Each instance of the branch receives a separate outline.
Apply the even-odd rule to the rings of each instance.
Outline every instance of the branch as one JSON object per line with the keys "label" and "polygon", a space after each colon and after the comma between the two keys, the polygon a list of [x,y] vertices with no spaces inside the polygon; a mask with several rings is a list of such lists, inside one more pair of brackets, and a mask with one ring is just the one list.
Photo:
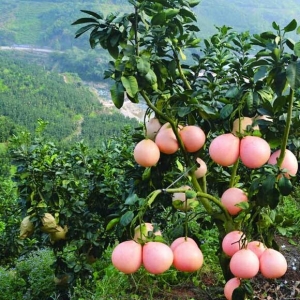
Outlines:
{"label": "branch", "polygon": [[283,162],[285,154],[285,151],[287,146],[290,129],[292,116],[293,102],[294,95],[294,91],[291,87],[290,90],[290,92],[288,98],[288,107],[286,124],[284,133],[283,140],[281,146],[279,158],[278,157],[277,164],[279,168],[280,168]]}

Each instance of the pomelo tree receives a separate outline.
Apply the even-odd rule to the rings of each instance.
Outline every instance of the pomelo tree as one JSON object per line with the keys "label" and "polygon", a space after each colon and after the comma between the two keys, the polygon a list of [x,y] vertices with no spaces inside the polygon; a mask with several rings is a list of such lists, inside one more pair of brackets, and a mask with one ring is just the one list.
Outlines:
{"label": "pomelo tree", "polygon": [[[225,279],[229,280],[233,275],[229,268],[230,257],[221,250],[221,242],[226,234],[236,230],[243,232],[239,247],[246,248],[247,240],[259,240],[268,247],[275,248],[274,235],[277,226],[284,223],[284,216],[276,214],[276,208],[282,199],[292,191],[298,166],[294,155],[294,171],[282,166],[286,163],[286,148],[295,154],[299,152],[299,119],[300,42],[295,42],[287,36],[292,32],[299,34],[300,30],[295,19],[283,28],[274,21],[270,31],[252,35],[248,32],[238,33],[228,26],[217,27],[217,33],[208,39],[200,40],[201,35],[193,9],[200,2],[184,0],[179,1],[159,0],[154,1],[128,0],[134,10],[130,13],[112,13],[105,17],[101,13],[83,10],[85,17],[78,19],[72,25],[85,25],[76,32],[76,38],[89,31],[89,40],[91,48],[102,47],[112,56],[104,76],[111,79],[111,98],[117,108],[121,108],[126,99],[134,103],[145,103],[147,107],[144,123],[145,134],[136,141],[147,139],[147,124],[155,119],[162,125],[153,139],[161,153],[158,162],[156,155],[152,165],[144,166],[144,173],[134,190],[136,198],[131,196],[127,202],[128,209],[120,217],[120,222],[125,226],[143,222],[146,215],[155,215],[157,209],[156,202],[171,205],[167,196],[180,192],[186,193],[186,199],[194,198],[210,217],[212,223],[219,229],[220,247],[219,256]],[[199,126],[205,134],[206,143],[189,151],[191,141],[186,141],[181,133],[188,126]],[[242,200],[238,198],[228,204],[238,209],[233,214],[221,197],[226,189],[239,188],[245,196]],[[199,157],[205,161],[208,170],[205,176],[196,177]],[[236,297],[250,293],[248,289],[242,287],[235,292]],[[278,149],[280,153],[274,161],[269,161],[270,155]],[[188,223],[190,212],[184,213],[187,221],[184,236],[188,236]],[[162,127],[167,125],[174,135],[166,134]],[[179,188],[186,183],[192,187],[192,191]],[[166,175],[172,178],[172,183],[167,186]],[[138,203],[139,207],[134,210],[129,206]],[[175,151],[168,149],[175,142]],[[146,155],[151,156],[151,151],[145,150]],[[191,140],[200,139],[195,135]],[[162,131],[165,137],[159,138]]]}
{"label": "pomelo tree", "polygon": [[[196,220],[199,231],[204,217],[218,230],[220,246],[217,254],[226,281],[236,277],[230,267],[231,256],[242,257],[249,241],[256,241],[268,247],[277,249],[273,234],[288,222],[283,213],[279,214],[276,209],[285,196],[291,193],[296,177],[295,155],[299,152],[299,127],[300,43],[295,43],[287,35],[300,32],[294,19],[283,28],[273,21],[271,31],[251,35],[247,32],[238,33],[228,26],[217,27],[217,33],[202,42],[193,9],[200,1],[158,0],[154,1],[128,0],[134,10],[124,14],[112,13],[106,16],[98,12],[83,10],[84,16],[72,24],[83,25],[76,33],[77,38],[88,31],[91,48],[101,47],[112,56],[104,77],[111,80],[111,98],[117,108],[121,108],[125,100],[146,105],[143,129],[123,139],[124,145],[112,145],[98,155],[90,155],[84,145],[80,144],[63,155],[53,144],[37,140],[34,145],[14,149],[13,153],[18,166],[16,176],[26,215],[30,215],[39,235],[50,237],[48,241],[57,255],[57,271],[73,271],[75,275],[88,273],[87,254],[101,255],[105,248],[117,239],[121,242],[134,237],[136,227],[149,222],[157,223],[163,234],[159,236],[157,227],[136,240],[144,245],[150,242],[163,243],[164,228],[173,228],[173,239],[183,237],[183,242],[189,243],[192,232],[190,224]],[[234,281],[239,288],[232,293],[235,299],[241,299],[251,292],[246,277]],[[199,253],[195,259],[201,268],[203,257],[196,246],[183,244],[174,249],[173,253]],[[46,224],[55,228],[53,232],[45,232],[45,214],[51,212],[55,218]],[[79,255],[70,262],[65,248],[74,250]],[[184,261],[179,263],[182,270],[195,270]],[[292,165],[287,159],[286,148],[293,153]],[[165,247],[160,244],[150,244],[152,248]],[[57,231],[61,233],[60,238],[54,239]],[[279,155],[271,160],[271,152]],[[235,239],[227,240],[234,233]],[[244,269],[236,274],[245,274]]]}

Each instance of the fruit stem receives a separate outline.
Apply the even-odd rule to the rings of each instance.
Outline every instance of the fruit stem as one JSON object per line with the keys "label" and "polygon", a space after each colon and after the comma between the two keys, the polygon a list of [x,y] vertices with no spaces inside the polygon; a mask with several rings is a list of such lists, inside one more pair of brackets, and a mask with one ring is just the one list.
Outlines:
{"label": "fruit stem", "polygon": [[210,200],[214,203],[223,211],[224,215],[227,220],[231,220],[231,218],[227,210],[221,202],[215,197],[209,194],[201,192],[198,192],[197,195],[198,196],[201,198],[206,198],[204,199]]}
{"label": "fruit stem", "polygon": [[[204,195],[208,195],[212,197],[212,196],[208,194],[203,192],[201,187],[194,173],[194,171],[191,175],[191,180],[194,187],[198,192],[197,191],[197,195],[199,194]],[[213,212],[212,207],[209,201],[208,202],[208,197],[204,197],[200,196],[200,201],[201,203],[209,214],[211,215]],[[216,200],[218,201],[217,198]]]}
{"label": "fruit stem", "polygon": [[279,158],[278,157],[277,164],[280,169],[285,155],[285,151],[287,146],[290,128],[291,124],[292,114],[293,105],[294,91],[291,87],[290,89],[290,92],[288,98],[288,108],[287,115],[286,124],[284,132],[283,139],[281,146]]}
{"label": "fruit stem", "polygon": [[[183,153],[184,160],[187,166],[191,166],[192,163],[188,156],[181,138],[178,132],[177,127],[173,120],[164,114],[152,104],[147,94],[142,89],[141,94],[149,108],[151,108],[156,114],[160,116],[168,122],[169,122],[171,126],[179,144],[180,149],[182,150],[182,155]],[[206,198],[201,198],[200,201],[208,213],[211,214],[212,212],[212,208],[209,202]],[[191,172],[192,183],[195,189],[198,191],[202,192],[202,189],[194,174],[194,172]]]}
{"label": "fruit stem", "polygon": [[206,193],[207,193],[207,186],[206,175],[205,175],[199,179],[198,180],[199,183],[203,192]]}
{"label": "fruit stem", "polygon": [[237,160],[234,164],[232,170],[230,181],[229,186],[230,188],[234,186],[235,185],[235,181],[238,168],[239,164],[239,159],[237,159]]}
{"label": "fruit stem", "polygon": [[177,66],[180,76],[184,83],[187,89],[191,90],[192,89],[189,83],[189,82],[184,74],[180,63],[180,58],[179,60],[178,54],[174,48],[173,46],[173,55],[174,55]]}
{"label": "fruit stem", "polygon": [[147,206],[151,207],[152,204],[158,195],[164,191],[165,190],[160,189],[158,190],[156,190],[151,193],[148,197],[149,197],[149,200],[147,202]]}

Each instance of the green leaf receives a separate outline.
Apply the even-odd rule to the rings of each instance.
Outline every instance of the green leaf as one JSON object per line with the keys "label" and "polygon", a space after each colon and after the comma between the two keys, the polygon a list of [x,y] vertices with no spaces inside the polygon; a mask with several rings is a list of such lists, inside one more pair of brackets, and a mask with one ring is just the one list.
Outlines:
{"label": "green leaf", "polygon": [[107,49],[110,55],[115,59],[117,59],[119,55],[119,48],[116,46],[111,46],[108,42],[107,47]]}
{"label": "green leaf", "polygon": [[138,84],[136,78],[133,76],[122,76],[121,79],[123,85],[127,93],[130,97],[134,98],[138,92]]}
{"label": "green leaf", "polygon": [[166,16],[166,19],[171,19],[175,17],[179,12],[181,10],[177,9],[169,8],[168,10],[167,8],[164,12]]}
{"label": "green leaf", "polygon": [[233,106],[232,104],[228,104],[226,105],[221,109],[220,114],[220,118],[222,119],[226,119],[230,116],[233,111]]}
{"label": "green leaf", "polygon": [[276,179],[275,175],[271,174],[269,175],[267,175],[266,179],[262,181],[262,188],[261,186],[262,191],[266,192],[264,193],[268,193],[270,192],[274,189],[275,185]]}
{"label": "green leaf", "polygon": [[246,295],[246,292],[244,288],[242,287],[237,287],[233,292],[232,296],[232,300],[241,300],[245,299]]}
{"label": "green leaf", "polygon": [[232,87],[230,87],[226,93],[225,97],[230,98],[234,98],[238,95],[239,91],[238,87],[234,86]]}
{"label": "green leaf", "polygon": [[103,19],[104,17],[104,15],[100,12],[99,14],[92,11],[86,10],[81,10],[81,12],[83,12],[92,16],[98,19]]}
{"label": "green leaf", "polygon": [[139,199],[137,195],[135,194],[131,194],[126,198],[125,203],[125,205],[134,205]]}
{"label": "green leaf", "polygon": [[298,60],[297,62],[293,62],[287,66],[286,72],[287,80],[292,89],[297,90],[300,86],[300,63]]}
{"label": "green leaf", "polygon": [[189,5],[190,7],[194,7],[198,5],[201,1],[202,0],[188,0]]}
{"label": "green leaf", "polygon": [[249,207],[249,203],[247,202],[239,202],[241,203],[236,203],[238,204],[234,205],[244,210],[248,209]]}
{"label": "green leaf", "polygon": [[273,29],[278,30],[280,29],[279,25],[274,21],[273,20],[272,25]]}
{"label": "green leaf", "polygon": [[138,57],[137,60],[137,69],[138,71],[142,76],[147,74],[150,70],[150,64],[149,60],[143,57]]}
{"label": "green leaf", "polygon": [[276,48],[274,48],[272,52],[272,56],[275,61],[278,62],[280,59],[281,52],[280,49]]}
{"label": "green leaf", "polygon": [[153,26],[158,25],[164,25],[166,22],[166,13],[164,12],[160,12],[162,13],[159,13],[155,15],[154,16],[151,20],[151,23]]}
{"label": "green leaf", "polygon": [[151,178],[151,167],[146,167],[142,175],[142,179],[143,181],[148,180]]}
{"label": "green leaf", "polygon": [[297,27],[297,23],[295,19],[293,19],[285,28],[284,26],[284,31],[286,32],[290,32],[296,29]]}
{"label": "green leaf", "polygon": [[112,229],[119,223],[120,219],[121,218],[115,218],[111,220],[110,220],[106,227],[106,231],[108,231]]}
{"label": "green leaf", "polygon": [[85,26],[80,28],[80,29],[76,31],[75,36],[75,38],[77,38],[87,31],[96,26],[94,25],[96,24],[92,24]]}
{"label": "green leaf", "polygon": [[273,107],[274,113],[279,112],[280,112],[283,107],[285,107],[286,103],[287,103],[288,97],[286,96],[280,96],[276,98],[273,103]]}
{"label": "green leaf", "polygon": [[278,187],[280,192],[283,196],[287,196],[292,192],[293,188],[293,186],[290,180],[284,176],[283,176],[279,179],[278,183]]}
{"label": "green leaf", "polygon": [[120,220],[120,224],[125,227],[126,226],[130,224],[134,216],[134,213],[132,211],[128,211],[123,215],[122,216]]}
{"label": "green leaf", "polygon": [[280,226],[277,226],[276,228],[281,235],[285,236],[287,232],[287,229]]}
{"label": "green leaf", "polygon": [[186,60],[186,56],[183,52],[181,48],[179,50],[180,55],[182,60]]}
{"label": "green leaf", "polygon": [[298,42],[294,44],[294,54],[299,57],[300,57],[300,42]]}
{"label": "green leaf", "polygon": [[149,69],[148,73],[145,76],[146,81],[155,89],[155,85],[157,84],[157,77],[155,73],[152,69]]}
{"label": "green leaf", "polygon": [[265,77],[266,77],[268,68],[266,66],[262,66],[260,67],[259,67],[254,76],[254,78],[253,78],[255,83],[261,79]]}
{"label": "green leaf", "polygon": [[194,13],[186,7],[184,7],[180,9],[180,15],[186,18],[189,18],[193,20],[193,21],[197,21],[197,19]]}
{"label": "green leaf", "polygon": [[247,111],[251,113],[253,111],[254,107],[254,103],[253,92],[251,91],[247,92],[246,92],[243,97],[243,101],[247,102],[246,103],[246,107]]}
{"label": "green leaf", "polygon": [[179,117],[183,117],[189,114],[192,110],[192,108],[190,107],[179,107],[177,112]]}
{"label": "green leaf", "polygon": [[119,109],[123,106],[124,102],[124,88],[121,82],[114,82],[116,83],[112,85],[110,89],[110,93],[111,93],[112,100],[115,106]]}
{"label": "green leaf", "polygon": [[[99,24],[99,23],[96,19],[90,18],[81,18],[77,20],[70,25],[75,25],[87,23],[93,23]],[[94,25],[96,24],[92,24]]]}
{"label": "green leaf", "polygon": [[295,44],[295,42],[294,41],[290,39],[286,39],[286,45],[290,48],[288,49],[294,50]]}

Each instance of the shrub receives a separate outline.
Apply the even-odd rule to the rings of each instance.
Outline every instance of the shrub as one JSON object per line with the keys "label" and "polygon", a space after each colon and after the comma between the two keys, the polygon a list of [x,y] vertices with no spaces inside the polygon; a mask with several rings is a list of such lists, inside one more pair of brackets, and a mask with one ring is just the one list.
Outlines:
{"label": "shrub", "polygon": [[0,267],[0,276],[1,296],[1,300],[9,300],[13,299],[15,300],[19,300],[23,299],[23,294],[26,288],[26,282],[22,278],[18,278],[16,271],[12,269],[7,271],[7,270],[2,267]]}
{"label": "shrub", "polygon": [[[23,288],[24,294],[22,299],[35,300],[42,299],[46,299],[55,292],[56,288],[54,281],[54,272],[51,266],[54,262],[54,258],[52,250],[48,249],[42,249],[31,253],[27,255],[22,256],[17,260],[15,270],[16,282],[23,282],[24,286]],[[20,299],[18,298],[12,298],[15,299]]]}

